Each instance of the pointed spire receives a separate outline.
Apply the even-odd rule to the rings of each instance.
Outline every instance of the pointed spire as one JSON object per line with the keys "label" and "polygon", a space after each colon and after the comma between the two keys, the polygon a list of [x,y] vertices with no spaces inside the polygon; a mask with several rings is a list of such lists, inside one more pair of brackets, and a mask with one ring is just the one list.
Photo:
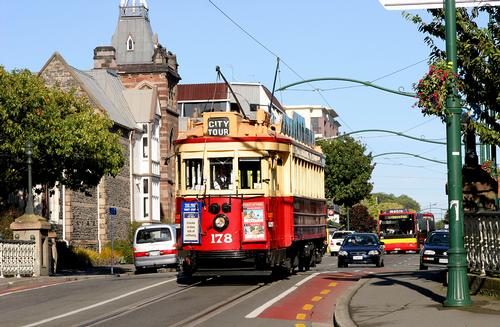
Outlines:
{"label": "pointed spire", "polygon": [[[120,7],[134,7],[138,6],[137,4],[137,0],[121,0],[120,3]],[[144,8],[148,9],[147,1],[145,0],[139,0],[141,6],[146,7]]]}

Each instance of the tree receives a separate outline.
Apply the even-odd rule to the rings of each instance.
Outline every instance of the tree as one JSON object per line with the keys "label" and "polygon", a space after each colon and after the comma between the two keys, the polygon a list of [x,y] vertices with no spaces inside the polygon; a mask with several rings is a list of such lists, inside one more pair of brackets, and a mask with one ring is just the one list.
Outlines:
{"label": "tree", "polygon": [[[457,8],[457,65],[459,72],[459,78],[463,85],[463,93],[470,118],[467,122],[467,130],[471,131],[475,130],[483,143],[500,145],[500,125],[497,118],[500,113],[500,46],[500,8],[485,6],[472,9]],[[434,62],[446,58],[445,50],[441,49],[445,35],[444,10],[428,10],[432,17],[432,21],[428,23],[423,20],[421,16],[404,13],[407,19],[418,25],[418,30],[427,35],[424,40],[431,50],[430,60]],[[480,27],[478,22],[487,22],[485,26]]]}
{"label": "tree", "polygon": [[[376,226],[376,223],[372,216],[371,217],[366,206],[358,204],[353,206],[353,207],[349,209],[350,229],[359,232],[373,232]],[[346,221],[342,221],[345,225],[346,225]]]}
{"label": "tree", "polygon": [[357,203],[370,194],[373,186],[369,181],[374,167],[371,154],[365,155],[365,146],[359,143],[350,137],[346,136],[331,140],[322,140],[318,141],[318,145],[320,145],[326,158],[325,173],[325,193],[327,198],[340,205],[344,205],[349,207]]}
{"label": "tree", "polygon": [[25,189],[27,184],[26,161],[26,144],[28,140],[32,142],[33,174],[33,185],[40,184],[53,187],[57,181],[73,190],[85,191],[97,185],[104,175],[116,176],[124,163],[123,149],[119,143],[119,135],[110,131],[114,123],[104,114],[95,112],[85,97],[76,97],[74,93],[66,93],[59,89],[47,87],[42,79],[26,70],[5,71],[0,65],[0,129],[0,200],[13,191]]}

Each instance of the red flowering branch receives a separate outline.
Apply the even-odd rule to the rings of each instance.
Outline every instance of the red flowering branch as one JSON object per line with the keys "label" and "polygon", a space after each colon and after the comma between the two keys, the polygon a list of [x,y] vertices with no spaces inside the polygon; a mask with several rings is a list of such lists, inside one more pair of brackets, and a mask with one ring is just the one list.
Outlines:
{"label": "red flowering branch", "polygon": [[457,74],[453,73],[451,63],[447,63],[443,60],[441,60],[430,66],[428,73],[420,80],[418,84],[414,84],[413,87],[417,95],[418,100],[415,106],[419,107],[424,115],[436,115],[445,120],[446,115],[445,109],[446,107],[446,102],[449,86],[451,83],[455,83],[455,85],[459,90],[463,89]]}

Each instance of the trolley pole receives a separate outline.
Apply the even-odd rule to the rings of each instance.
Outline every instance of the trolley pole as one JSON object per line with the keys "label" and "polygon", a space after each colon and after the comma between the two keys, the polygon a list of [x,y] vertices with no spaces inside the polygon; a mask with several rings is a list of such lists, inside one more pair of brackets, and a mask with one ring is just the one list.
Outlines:
{"label": "trolley pole", "polygon": [[[463,239],[464,235],[462,175],[461,132],[461,111],[456,84],[448,85],[448,93],[446,101],[446,108],[448,112],[446,123],[447,149],[448,184],[450,243],[450,247],[448,253],[449,260],[448,267],[448,281],[447,296],[443,306],[452,307],[466,306],[471,304],[468,285],[466,256]],[[456,5],[455,0],[445,0],[445,32],[447,61],[451,63],[453,72],[457,73],[456,16]]]}

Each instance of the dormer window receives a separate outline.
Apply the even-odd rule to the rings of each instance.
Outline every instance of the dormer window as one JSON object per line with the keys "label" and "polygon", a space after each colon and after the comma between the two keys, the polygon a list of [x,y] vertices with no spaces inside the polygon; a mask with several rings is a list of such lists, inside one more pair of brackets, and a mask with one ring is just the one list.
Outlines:
{"label": "dormer window", "polygon": [[134,49],[134,42],[131,36],[129,35],[128,39],[127,40],[127,51],[133,51]]}

